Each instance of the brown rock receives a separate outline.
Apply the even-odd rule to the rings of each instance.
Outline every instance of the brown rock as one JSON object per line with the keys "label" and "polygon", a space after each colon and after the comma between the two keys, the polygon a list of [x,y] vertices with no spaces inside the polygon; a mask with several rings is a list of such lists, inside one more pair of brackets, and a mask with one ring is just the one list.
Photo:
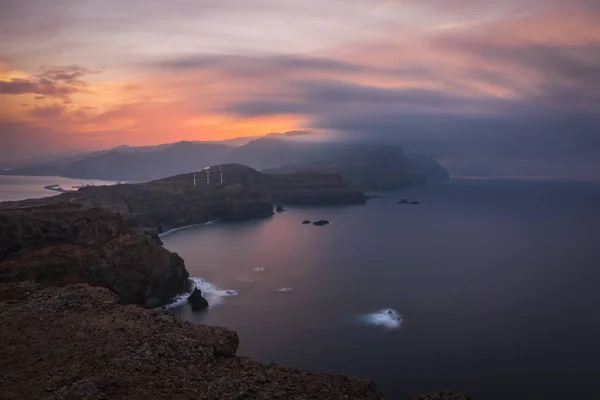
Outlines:
{"label": "brown rock", "polygon": [[37,207],[0,209],[0,282],[34,280],[40,283],[59,286],[75,283],[87,283],[108,288],[118,294],[121,302],[143,304],[153,297],[163,304],[172,297],[186,290],[188,277],[183,261],[178,255],[168,251],[153,241],[149,236],[133,232],[125,226],[121,216],[98,208],[86,208],[76,204],[52,204]]}
{"label": "brown rock", "polygon": [[294,368],[256,362],[247,358],[234,356],[238,336],[230,330],[181,322],[165,312],[145,309],[132,305],[118,305],[116,296],[106,289],[80,284],[61,287],[46,287],[28,282],[0,284],[0,375],[2,379],[2,400],[41,399],[53,400],[64,399],[196,399],[203,400],[226,399],[320,399],[324,400],[345,399],[379,400],[383,398],[370,381],[335,375],[311,373]]}

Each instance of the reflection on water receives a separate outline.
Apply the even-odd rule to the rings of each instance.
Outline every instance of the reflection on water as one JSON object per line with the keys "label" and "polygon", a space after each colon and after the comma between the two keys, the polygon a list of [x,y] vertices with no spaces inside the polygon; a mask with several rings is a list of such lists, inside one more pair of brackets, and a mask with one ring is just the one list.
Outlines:
{"label": "reflection on water", "polygon": [[[239,353],[265,361],[295,365],[317,371],[341,372],[367,377],[375,381],[388,398],[399,399],[421,392],[449,388],[470,393],[475,399],[535,399],[594,398],[600,347],[600,321],[597,317],[600,300],[598,264],[600,260],[600,186],[591,184],[460,181],[446,185],[422,188],[375,200],[364,206],[309,208],[286,207],[289,211],[268,219],[204,226],[176,233],[165,238],[166,247],[182,255],[191,274],[203,278],[215,286],[235,290],[238,295],[226,298],[206,312],[192,315],[187,303],[176,310],[181,318],[200,323],[227,326],[237,331],[241,339]],[[334,223],[324,227],[301,224],[303,220],[327,219]],[[418,207],[395,204],[403,196],[421,201]]]}

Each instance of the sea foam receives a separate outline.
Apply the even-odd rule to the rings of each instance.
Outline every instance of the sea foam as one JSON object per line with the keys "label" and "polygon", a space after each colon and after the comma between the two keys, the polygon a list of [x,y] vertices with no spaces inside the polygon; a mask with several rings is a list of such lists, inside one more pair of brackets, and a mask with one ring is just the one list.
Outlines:
{"label": "sea foam", "polygon": [[220,221],[220,219],[215,219],[202,224],[197,224],[189,225],[181,227],[168,230],[158,235],[161,238],[172,234],[181,231],[205,225],[212,225]]}
{"label": "sea foam", "polygon": [[[208,302],[211,307],[219,304],[227,297],[238,296],[238,291],[231,289],[222,289],[205,280],[200,278],[193,277],[189,279],[192,281],[191,290],[192,292],[196,287],[201,291],[202,295]],[[188,292],[180,295],[172,299],[172,302],[164,307],[168,309],[177,307],[185,303],[191,292]]]}
{"label": "sea foam", "polygon": [[380,326],[389,329],[398,329],[401,325],[403,321],[401,315],[395,310],[390,308],[386,308],[373,313],[368,314],[360,317],[359,320],[361,322],[370,325]]}

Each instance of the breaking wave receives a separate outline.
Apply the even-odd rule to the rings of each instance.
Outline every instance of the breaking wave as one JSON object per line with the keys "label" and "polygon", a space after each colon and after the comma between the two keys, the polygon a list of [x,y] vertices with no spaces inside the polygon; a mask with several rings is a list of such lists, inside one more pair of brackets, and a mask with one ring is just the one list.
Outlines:
{"label": "breaking wave", "polygon": [[222,289],[205,280],[200,278],[193,277],[189,279],[192,281],[190,292],[185,293],[173,298],[171,303],[165,306],[166,309],[174,308],[186,303],[187,299],[196,287],[202,292],[202,296],[206,299],[211,307],[219,304],[227,297],[238,296],[238,291],[231,289]]}
{"label": "breaking wave", "polygon": [[389,329],[398,329],[401,325],[403,321],[401,315],[395,310],[390,308],[386,308],[373,313],[368,314],[360,317],[359,320],[361,322],[370,325],[380,326]]}

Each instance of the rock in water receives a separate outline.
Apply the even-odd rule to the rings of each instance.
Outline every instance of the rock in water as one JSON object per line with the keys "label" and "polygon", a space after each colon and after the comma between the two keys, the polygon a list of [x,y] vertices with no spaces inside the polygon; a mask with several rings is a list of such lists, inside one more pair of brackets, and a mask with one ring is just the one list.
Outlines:
{"label": "rock in water", "polygon": [[286,211],[281,204],[278,204],[276,207],[276,212],[280,213]]}
{"label": "rock in water", "polygon": [[320,220],[313,223],[313,225],[317,226],[321,226],[325,225],[330,224],[330,222],[326,220]]}
{"label": "rock in water", "polygon": [[189,302],[191,306],[193,311],[201,311],[206,309],[210,306],[209,305],[207,301],[202,295],[201,291],[197,288],[195,288],[191,295],[187,298],[188,304]]}
{"label": "rock in water", "polygon": [[305,220],[301,223],[304,224],[311,224],[311,221],[309,220]]}

